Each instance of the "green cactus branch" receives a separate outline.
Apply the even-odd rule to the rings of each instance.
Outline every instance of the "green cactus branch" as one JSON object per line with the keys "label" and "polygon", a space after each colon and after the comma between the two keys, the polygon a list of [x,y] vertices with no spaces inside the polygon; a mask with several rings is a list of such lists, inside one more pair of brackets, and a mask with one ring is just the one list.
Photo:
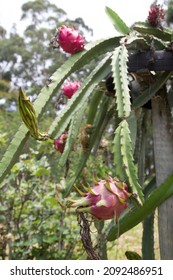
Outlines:
{"label": "green cactus branch", "polygon": [[130,29],[125,23],[119,16],[117,13],[110,8],[106,6],[105,9],[106,12],[108,16],[114,27],[118,33],[122,34],[124,35],[129,33],[130,31]]}
{"label": "green cactus branch", "polygon": [[127,72],[128,53],[126,47],[123,45],[116,48],[115,49],[113,53],[111,66],[112,64],[112,70],[115,87],[116,95],[115,93],[116,100],[116,104],[119,118],[125,118],[129,116],[131,111],[131,106],[129,90],[128,85],[128,74],[127,76],[128,70]]}
{"label": "green cactus branch", "polygon": [[121,180],[125,180],[127,179],[132,189],[132,192],[137,194],[138,195],[141,202],[145,201],[144,200],[142,189],[138,181],[137,171],[136,167],[134,163],[133,154],[132,142],[131,141],[130,132],[127,121],[123,120],[119,125],[115,132],[114,145],[114,160],[116,171],[117,176],[119,176]]}
{"label": "green cactus branch", "polygon": [[151,213],[143,222],[143,226],[142,243],[142,259],[147,260],[153,260],[155,259],[154,254],[154,213]]}
{"label": "green cactus branch", "polygon": [[16,162],[26,142],[29,137],[30,134],[28,130],[24,124],[22,124],[15,135],[15,136],[11,142],[0,163],[0,184],[6,175],[7,175],[11,168]]}
{"label": "green cactus branch", "polygon": [[[101,127],[100,128],[98,132],[98,134],[94,144],[93,150],[93,154],[96,154],[97,151],[103,134],[108,124],[113,117],[114,120],[115,108],[113,104],[106,113],[105,111],[105,116]],[[115,121],[117,125],[117,126],[120,121],[117,117]]]}
{"label": "green cactus branch", "polygon": [[127,179],[123,162],[123,159],[121,151],[121,125],[119,125],[116,130],[115,132],[114,143],[113,141],[114,149],[114,160],[116,176],[118,176],[119,177],[121,181],[125,181]]}

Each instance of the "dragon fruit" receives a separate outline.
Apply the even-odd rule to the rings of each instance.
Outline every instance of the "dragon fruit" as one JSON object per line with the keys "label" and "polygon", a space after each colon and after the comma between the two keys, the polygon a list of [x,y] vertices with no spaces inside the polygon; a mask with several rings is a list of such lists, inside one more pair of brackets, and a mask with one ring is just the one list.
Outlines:
{"label": "dragon fruit", "polygon": [[81,84],[79,83],[81,82],[73,81],[74,82],[69,81],[69,82],[63,84],[63,85],[61,89],[62,90],[64,95],[68,98],[70,99],[76,91],[77,91]]}
{"label": "dragon fruit", "polygon": [[61,153],[63,153],[67,137],[68,137],[68,132],[66,131],[62,133],[61,136],[54,140],[54,145],[55,149],[59,151]]}
{"label": "dragon fruit", "polygon": [[150,9],[148,17],[148,21],[152,26],[156,27],[160,27],[161,25],[161,23],[164,18],[165,14],[163,9],[162,9],[160,5],[155,5],[157,4],[153,5],[152,5],[151,9]]}
{"label": "dragon fruit", "polygon": [[73,28],[68,27],[64,25],[58,29],[58,42],[60,47],[66,52],[72,54],[82,51],[84,48],[84,39],[82,35],[78,33],[78,31]]}
{"label": "dragon fruit", "polygon": [[131,193],[129,193],[127,185],[123,182],[116,178],[109,177],[108,179],[104,180],[98,180],[98,181],[92,188],[88,186],[88,192],[86,193],[82,193],[83,197],[80,199],[75,201],[75,200],[68,201],[69,205],[69,207],[76,207],[78,211],[83,212],[88,212],[90,213],[98,219],[103,220],[111,219],[115,217],[119,217],[119,216],[127,207],[127,203],[128,199],[131,195]]}

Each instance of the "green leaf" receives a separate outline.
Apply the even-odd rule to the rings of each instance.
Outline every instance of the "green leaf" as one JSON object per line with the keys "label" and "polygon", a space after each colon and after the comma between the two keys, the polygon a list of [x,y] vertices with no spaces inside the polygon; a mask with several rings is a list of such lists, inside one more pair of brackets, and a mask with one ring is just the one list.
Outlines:
{"label": "green leaf", "polygon": [[111,224],[110,229],[108,235],[108,241],[112,241],[116,239],[124,233],[134,227],[141,222],[149,215],[160,205],[167,199],[171,196],[173,195],[173,173],[167,180],[152,192],[141,207],[130,209],[128,213],[121,218],[120,216],[119,222],[116,226],[112,221]]}
{"label": "green leaf", "polygon": [[154,84],[153,84],[138,97],[134,100],[133,105],[133,107],[138,108],[142,106],[150,100],[159,90],[166,82],[168,80],[172,73],[171,71],[165,71],[159,76],[157,78]]}
{"label": "green leaf", "polygon": [[125,118],[129,116],[131,111],[131,106],[129,90],[128,85],[129,82],[128,79],[127,71],[128,53],[126,48],[123,44],[122,46],[115,48],[112,59],[112,64],[111,62],[112,68],[113,76],[115,87],[116,95],[115,93],[117,109],[119,118]]}
{"label": "green leaf", "polygon": [[[137,193],[142,203],[144,199],[141,187],[139,184],[138,180],[137,171],[134,162],[132,148],[132,144],[130,135],[130,131],[126,120],[123,120],[119,125],[115,133],[114,146],[114,160],[116,168],[116,173],[119,177],[120,174],[120,180],[125,180],[124,176],[126,175],[126,179],[127,178],[130,185],[133,193]],[[117,156],[118,153],[118,158]]]}
{"label": "green leaf", "polygon": [[53,234],[48,236],[46,235],[44,235],[43,238],[43,242],[50,244],[55,244],[58,239],[58,238],[57,234]]}
{"label": "green leaf", "polygon": [[114,27],[119,33],[124,35],[129,33],[130,31],[130,29],[118,15],[117,13],[110,8],[106,6],[105,9],[106,13],[110,19]]}

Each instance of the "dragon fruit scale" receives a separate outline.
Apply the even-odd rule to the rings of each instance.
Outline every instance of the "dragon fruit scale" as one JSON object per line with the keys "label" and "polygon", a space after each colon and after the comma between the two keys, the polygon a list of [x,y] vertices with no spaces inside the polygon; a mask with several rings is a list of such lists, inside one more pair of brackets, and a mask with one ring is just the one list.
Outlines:
{"label": "dragon fruit scale", "polygon": [[53,144],[54,144],[55,149],[61,153],[63,153],[66,141],[68,136],[68,132],[66,131],[64,131],[61,135],[61,136],[56,139],[55,139]]}
{"label": "dragon fruit scale", "polygon": [[71,82],[73,81],[68,81],[68,82],[63,84],[61,88],[61,91],[62,89],[64,95],[69,99],[73,96],[73,94],[77,91],[81,84],[80,83],[80,82],[75,81]]}
{"label": "dragon fruit scale", "polygon": [[58,29],[58,43],[61,48],[66,52],[72,54],[82,51],[84,48],[84,39],[82,35],[78,33],[78,31],[73,28],[68,27],[64,25]]}
{"label": "dragon fruit scale", "polygon": [[128,199],[131,195],[132,194],[128,192],[128,188],[126,184],[118,179],[119,178],[113,178],[109,177],[108,179],[104,180],[98,180],[93,187],[89,187],[87,193],[83,194],[83,197],[80,199],[75,201],[75,200],[68,201],[69,203],[69,207],[73,207],[77,208],[78,211],[83,212],[88,212],[98,219],[103,220],[111,219],[115,217],[119,217],[122,212],[127,208],[127,203]]}

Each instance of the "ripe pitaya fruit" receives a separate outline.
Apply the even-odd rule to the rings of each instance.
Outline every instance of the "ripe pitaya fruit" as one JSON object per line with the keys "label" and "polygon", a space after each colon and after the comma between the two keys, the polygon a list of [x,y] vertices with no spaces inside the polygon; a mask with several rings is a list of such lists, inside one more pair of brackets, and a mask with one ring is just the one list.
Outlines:
{"label": "ripe pitaya fruit", "polygon": [[66,131],[62,133],[61,136],[54,140],[54,145],[55,149],[59,151],[61,153],[63,153],[67,137],[68,137],[68,132]]}
{"label": "ripe pitaya fruit", "polygon": [[73,81],[74,82],[69,81],[69,82],[63,84],[62,88],[61,88],[63,92],[63,93],[66,97],[70,99],[76,91],[77,91],[81,84],[79,83],[81,82]]}
{"label": "ripe pitaya fruit", "polygon": [[104,220],[111,219],[115,217],[119,217],[119,215],[127,208],[127,204],[128,198],[132,195],[128,192],[128,188],[126,184],[118,179],[109,177],[108,179],[104,180],[99,180],[93,187],[89,187],[87,193],[83,194],[83,198],[80,199],[76,201],[73,200],[69,201],[69,206],[72,207],[76,207],[79,211],[84,212],[88,212],[90,213],[98,219]]}
{"label": "ripe pitaya fruit", "polygon": [[58,42],[60,47],[66,52],[72,54],[82,51],[84,48],[84,39],[82,35],[78,33],[78,31],[73,28],[68,27],[64,25],[62,27],[58,29]]}
{"label": "ripe pitaya fruit", "polygon": [[157,27],[161,27],[161,23],[164,18],[165,14],[163,9],[162,9],[160,5],[155,5],[157,4],[153,5],[152,6],[149,12],[148,19],[149,22],[152,26]]}

